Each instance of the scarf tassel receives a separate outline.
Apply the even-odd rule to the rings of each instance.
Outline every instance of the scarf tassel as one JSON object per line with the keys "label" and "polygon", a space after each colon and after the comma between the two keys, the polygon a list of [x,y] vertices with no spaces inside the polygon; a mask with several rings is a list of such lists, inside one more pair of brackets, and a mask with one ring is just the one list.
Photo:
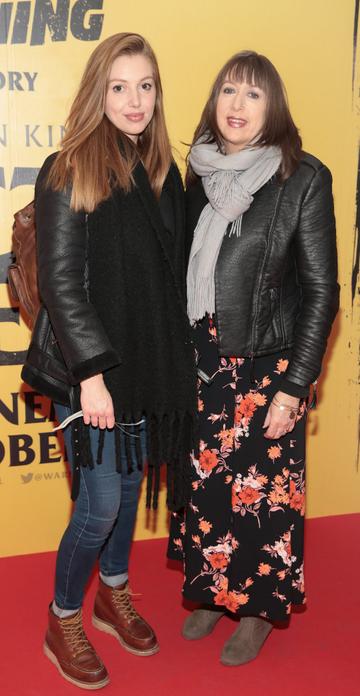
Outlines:
{"label": "scarf tassel", "polygon": [[[167,504],[170,510],[180,509],[190,497],[191,490],[190,475],[190,459],[189,452],[197,449],[197,420],[195,416],[187,412],[173,412],[169,414],[152,414],[146,418],[146,442],[148,470],[147,480],[146,503],[147,508],[157,509],[161,484],[161,464],[167,463],[166,479],[167,493]],[[116,469],[119,473],[124,473],[124,459],[127,467],[127,473],[131,474],[134,469],[134,454],[137,468],[142,471],[144,456],[143,448],[139,434],[140,426],[133,426],[131,433],[125,434],[118,428],[114,429]],[[90,437],[90,428],[82,423],[78,423],[72,429],[72,443],[74,453],[79,452],[79,464],[94,469],[94,460],[92,455]],[[103,457],[105,436],[106,430],[99,430],[96,457],[96,465],[100,465]],[[74,469],[72,498],[75,499],[78,493],[79,479],[79,468],[75,465]],[[134,415],[127,413],[118,418],[126,423],[137,422],[142,418],[141,414]],[[130,439],[131,435],[136,435],[133,445]]]}
{"label": "scarf tassel", "polygon": [[242,224],[243,215],[240,215],[239,217],[232,222],[229,232],[229,237],[233,236],[235,235],[238,239],[241,236]]}
{"label": "scarf tassel", "polygon": [[180,509],[190,497],[191,491],[191,466],[189,452],[195,447],[197,429],[194,417],[186,412],[174,413],[171,417],[163,416],[159,422],[156,418],[152,419],[152,427],[147,429],[148,445],[148,472],[146,504],[148,508],[157,508],[161,482],[161,464],[166,462],[167,466],[166,476],[167,496],[166,502],[170,510]]}

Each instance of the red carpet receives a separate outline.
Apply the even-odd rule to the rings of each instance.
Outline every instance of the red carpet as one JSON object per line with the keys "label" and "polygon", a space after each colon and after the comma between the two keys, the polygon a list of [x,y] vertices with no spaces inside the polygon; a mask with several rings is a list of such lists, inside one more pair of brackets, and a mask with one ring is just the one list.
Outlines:
{"label": "red carpet", "polygon": [[[86,628],[89,636],[106,663],[111,679],[110,685],[98,692],[108,696],[222,696],[233,694],[271,696],[286,693],[293,696],[353,696],[360,694],[360,630],[360,515],[348,515],[307,521],[307,538],[306,572],[308,607],[304,612],[293,615],[289,629],[273,631],[258,659],[242,667],[232,668],[222,666],[219,662],[220,648],[235,627],[231,619],[223,618],[212,635],[196,643],[183,641],[180,631],[186,612],[181,602],[180,591],[182,579],[180,572],[166,566],[165,556],[166,540],[138,542],[133,546],[131,575],[133,592],[145,592],[136,603],[136,607],[156,628],[161,648],[157,655],[145,658],[136,657],[125,652],[114,638],[99,632],[90,625],[91,607],[96,585],[95,579],[91,584],[84,609]],[[52,595],[52,580],[55,555],[49,554],[0,559],[1,634],[0,643],[0,692],[2,696],[62,696],[86,693],[63,680],[50,662],[43,656],[41,647],[46,620],[46,606]]]}

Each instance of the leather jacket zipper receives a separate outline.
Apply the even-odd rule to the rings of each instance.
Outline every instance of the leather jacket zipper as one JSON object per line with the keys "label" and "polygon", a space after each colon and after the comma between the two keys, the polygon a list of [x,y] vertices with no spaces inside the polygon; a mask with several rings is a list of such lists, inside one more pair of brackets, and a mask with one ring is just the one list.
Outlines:
{"label": "leather jacket zipper", "polygon": [[255,383],[254,369],[255,349],[255,331],[258,313],[259,299],[260,292],[264,268],[268,257],[270,245],[274,228],[281,197],[283,190],[283,184],[279,190],[275,206],[275,208],[268,236],[266,248],[260,272],[256,296],[254,317],[252,329],[250,359],[251,357],[250,382]]}
{"label": "leather jacket zipper", "polygon": [[[271,310],[273,314],[273,322],[274,334],[276,339],[281,338],[281,346],[283,346],[284,342],[283,328],[282,324],[281,309],[281,288],[278,289],[274,288],[270,288],[270,292]],[[278,305],[279,317],[279,321],[277,324],[276,317],[276,312],[277,306]]]}
{"label": "leather jacket zipper", "polygon": [[286,344],[285,327],[284,323],[284,319],[282,309],[282,302],[283,286],[282,284],[280,289],[279,296],[279,314],[280,326],[282,345],[282,349]]}

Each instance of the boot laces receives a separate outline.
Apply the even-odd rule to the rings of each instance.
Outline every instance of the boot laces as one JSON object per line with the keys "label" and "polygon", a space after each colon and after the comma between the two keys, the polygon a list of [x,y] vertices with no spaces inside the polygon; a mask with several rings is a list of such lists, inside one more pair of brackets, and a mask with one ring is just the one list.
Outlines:
{"label": "boot laces", "polygon": [[73,617],[63,619],[59,619],[64,636],[66,642],[75,655],[84,652],[91,647],[83,628],[82,621],[82,615],[80,611]]}
{"label": "boot laces", "polygon": [[140,617],[131,602],[131,597],[140,596],[132,593],[130,588],[127,586],[121,590],[114,588],[113,591],[113,597],[114,603],[116,607],[125,617],[129,621],[136,619]]}

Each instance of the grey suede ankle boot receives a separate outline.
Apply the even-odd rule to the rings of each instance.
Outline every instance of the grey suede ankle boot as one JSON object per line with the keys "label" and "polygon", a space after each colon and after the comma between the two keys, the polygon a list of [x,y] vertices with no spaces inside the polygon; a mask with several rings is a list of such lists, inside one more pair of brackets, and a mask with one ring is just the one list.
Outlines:
{"label": "grey suede ankle boot", "polygon": [[221,663],[228,666],[235,666],[244,664],[256,658],[262,646],[273,627],[271,623],[260,617],[242,617],[239,625],[228,641],[224,645],[221,657]]}
{"label": "grey suede ankle boot", "polygon": [[214,628],[216,624],[225,613],[216,609],[201,609],[201,608],[193,611],[186,619],[183,626],[182,633],[183,637],[188,640],[194,640],[202,638],[210,634]]}

